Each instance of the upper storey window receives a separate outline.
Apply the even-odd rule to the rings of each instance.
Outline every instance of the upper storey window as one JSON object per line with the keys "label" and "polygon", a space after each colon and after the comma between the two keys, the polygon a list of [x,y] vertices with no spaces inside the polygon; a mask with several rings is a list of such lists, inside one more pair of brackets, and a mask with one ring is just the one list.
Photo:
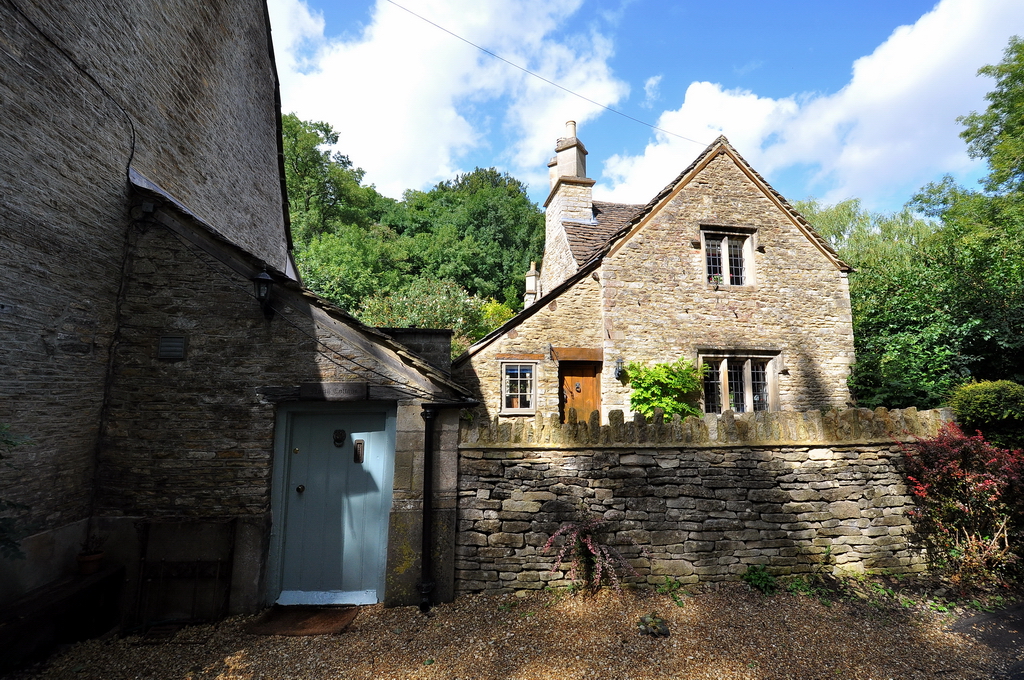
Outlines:
{"label": "upper storey window", "polygon": [[701,230],[707,283],[716,286],[737,286],[752,285],[753,281],[753,242],[756,231],[749,229],[705,226]]}

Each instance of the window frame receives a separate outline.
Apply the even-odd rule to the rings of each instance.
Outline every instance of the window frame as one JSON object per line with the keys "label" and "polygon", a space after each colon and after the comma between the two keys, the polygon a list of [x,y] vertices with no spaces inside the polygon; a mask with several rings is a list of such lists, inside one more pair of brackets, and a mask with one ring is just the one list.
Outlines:
{"label": "window frame", "polygon": [[[538,381],[539,361],[533,360],[501,360],[499,366],[500,394],[500,402],[499,415],[534,415],[537,411]],[[507,389],[506,366],[530,366],[532,375],[530,393],[531,405],[526,408],[514,408],[506,406],[506,399],[509,395]],[[525,394],[524,391],[515,394]]]}
{"label": "window frame", "polygon": [[[746,288],[753,287],[756,281],[753,254],[756,249],[757,228],[705,224],[700,227],[700,248],[705,284],[716,289],[724,286],[735,288]],[[732,283],[735,276],[730,261],[730,243],[735,247],[736,242],[740,242],[739,252],[741,259],[740,283]],[[720,274],[713,274],[709,264],[709,242],[721,242],[719,258]],[[714,276],[720,276],[722,281],[715,281]]]}
{"label": "window frame", "polygon": [[[704,412],[720,414],[728,410],[738,413],[743,413],[780,410],[779,401],[778,376],[782,369],[781,352],[772,350],[729,350],[707,349],[698,351],[698,367],[708,366],[704,379],[701,405]],[[759,410],[754,389],[754,363],[764,364],[764,395],[768,406]],[[707,401],[708,383],[710,378],[714,378],[714,382],[717,386],[718,410],[709,410]],[[743,392],[742,410],[734,409],[733,393],[730,388],[736,381],[737,375],[742,382]],[[741,372],[736,369],[741,366]]]}

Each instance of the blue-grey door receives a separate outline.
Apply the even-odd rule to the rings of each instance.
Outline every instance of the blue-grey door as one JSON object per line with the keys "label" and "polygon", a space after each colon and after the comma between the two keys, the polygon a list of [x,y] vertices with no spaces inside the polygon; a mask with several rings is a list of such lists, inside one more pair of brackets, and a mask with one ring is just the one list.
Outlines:
{"label": "blue-grey door", "polygon": [[284,451],[284,469],[278,477],[282,486],[277,496],[282,506],[280,546],[280,594],[276,601],[282,604],[365,604],[377,602],[383,595],[387,533],[391,499],[391,468],[393,441],[388,430],[388,414],[384,412],[340,413],[290,412]]}

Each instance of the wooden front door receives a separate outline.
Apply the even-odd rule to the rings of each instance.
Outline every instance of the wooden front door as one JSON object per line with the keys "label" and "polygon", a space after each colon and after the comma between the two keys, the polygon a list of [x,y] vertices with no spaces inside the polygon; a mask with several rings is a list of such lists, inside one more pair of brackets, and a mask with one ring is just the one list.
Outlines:
{"label": "wooden front door", "polygon": [[593,362],[559,362],[559,371],[561,388],[560,411],[562,422],[566,422],[568,417],[569,409],[576,408],[578,421],[586,421],[590,416],[591,412],[595,410],[600,411],[600,384],[601,364]]}
{"label": "wooden front door", "polygon": [[296,412],[290,414],[281,491],[282,513],[280,604],[367,604],[379,602],[383,594],[388,523],[390,511],[393,439],[388,426],[388,414],[382,412],[342,413]]}

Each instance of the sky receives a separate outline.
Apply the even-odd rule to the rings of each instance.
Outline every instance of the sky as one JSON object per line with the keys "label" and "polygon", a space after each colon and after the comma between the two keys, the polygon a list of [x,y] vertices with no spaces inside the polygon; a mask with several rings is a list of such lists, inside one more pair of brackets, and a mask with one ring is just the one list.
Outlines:
{"label": "sky", "polygon": [[716,2],[638,0],[268,0],[284,111],[331,124],[340,135],[337,146],[381,193],[399,199],[407,189],[423,190],[477,167],[494,167],[528,183],[531,199],[542,205],[548,194],[547,164],[568,120],[577,121],[577,135],[588,151],[587,167],[596,199],[645,204],[721,133],[789,201],[816,198],[827,204],[858,197],[869,210],[898,211],[917,189],[948,174],[971,188],[984,173],[983,161],[968,158],[956,118],[983,108],[994,81],[977,75],[979,67],[1000,61],[1010,36],[1024,33],[1024,3],[1019,0],[861,0],[854,2],[723,0]]}

